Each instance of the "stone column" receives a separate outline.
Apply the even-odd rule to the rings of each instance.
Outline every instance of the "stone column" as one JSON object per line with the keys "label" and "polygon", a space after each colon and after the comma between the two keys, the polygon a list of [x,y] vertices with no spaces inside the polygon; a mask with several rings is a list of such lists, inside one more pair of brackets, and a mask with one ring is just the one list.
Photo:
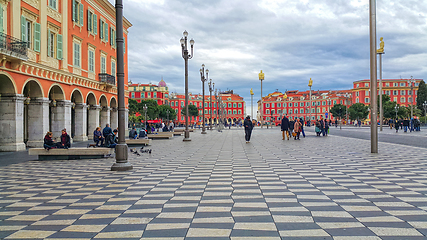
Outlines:
{"label": "stone column", "polygon": [[20,94],[12,94],[8,95],[2,93],[0,103],[0,151],[22,151],[26,149],[26,147],[23,141],[23,111],[24,109],[23,102],[25,98]]}
{"label": "stone column", "polygon": [[110,124],[112,129],[114,129],[118,128],[118,109],[116,108],[112,108],[110,115]]}
{"label": "stone column", "polygon": [[[99,118],[100,106],[98,105],[92,105],[88,107],[88,124],[87,122],[88,130],[87,128],[88,136],[90,136],[96,129],[96,127],[99,127]],[[101,130],[102,132],[102,127]]]}
{"label": "stone column", "polygon": [[47,98],[36,98],[31,100],[28,106],[28,136],[27,147],[43,147],[45,134],[49,131],[49,106],[50,100]]}
{"label": "stone column", "polygon": [[[66,128],[67,132],[70,136],[71,138],[71,109],[72,105],[71,101],[67,100],[56,101],[56,107],[51,107],[51,132],[53,133],[53,137],[57,139],[57,142],[62,133],[62,129]],[[71,141],[72,143],[72,138]]]}
{"label": "stone column", "polygon": [[77,103],[74,108],[75,114],[75,132],[74,141],[86,141],[88,140],[87,131],[87,105],[84,103]]}
{"label": "stone column", "polygon": [[129,110],[127,109],[125,109],[125,129],[127,134],[129,132],[129,128],[128,124],[129,120]]}
{"label": "stone column", "polygon": [[105,124],[110,124],[110,127],[112,127],[110,121],[110,114],[111,108],[107,107],[102,107],[101,112],[101,128],[103,128],[107,125]]}

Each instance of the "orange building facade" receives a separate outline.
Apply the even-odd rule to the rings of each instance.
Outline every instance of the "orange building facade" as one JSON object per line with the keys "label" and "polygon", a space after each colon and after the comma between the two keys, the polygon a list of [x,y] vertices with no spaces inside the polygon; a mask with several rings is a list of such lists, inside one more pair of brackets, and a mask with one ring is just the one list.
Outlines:
{"label": "orange building facade", "polygon": [[[62,129],[65,127],[74,141],[84,141],[92,138],[96,127],[110,124],[112,128],[116,128],[118,124],[116,74],[116,46],[115,7],[106,0],[1,0],[0,5],[0,53],[1,57],[0,72],[0,151],[16,151],[23,150],[27,147],[43,147],[43,138],[47,131],[52,131],[55,138],[59,137]],[[123,20],[125,49],[125,90],[127,90],[127,40],[128,30],[131,26],[130,21]]]}
{"label": "orange building facade", "polygon": [[262,103],[262,112],[261,109],[261,102],[258,100],[258,107],[257,118],[259,122],[262,118],[265,123],[277,125],[281,123],[281,119],[285,114],[290,119],[302,118],[306,121],[311,120],[312,122],[318,119],[323,118],[332,120],[336,120],[330,113],[330,109],[336,104],[341,104],[349,107],[351,104],[351,90],[325,91],[312,91],[311,96],[311,102],[310,99],[310,91],[305,91],[301,92],[297,90],[282,93],[277,91],[264,97]]}

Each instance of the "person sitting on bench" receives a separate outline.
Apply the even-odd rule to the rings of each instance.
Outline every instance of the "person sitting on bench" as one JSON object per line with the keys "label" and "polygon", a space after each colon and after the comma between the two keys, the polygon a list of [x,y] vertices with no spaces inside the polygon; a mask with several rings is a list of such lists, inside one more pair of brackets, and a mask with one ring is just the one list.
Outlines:
{"label": "person sitting on bench", "polygon": [[62,131],[62,135],[60,136],[61,142],[58,142],[57,144],[57,148],[62,148],[67,149],[71,147],[71,139],[69,135],[67,133],[65,127]]}
{"label": "person sitting on bench", "polygon": [[56,148],[56,144],[52,138],[52,132],[47,132],[47,133],[44,138],[44,148],[47,150],[54,148]]}
{"label": "person sitting on bench", "polygon": [[103,146],[104,141],[104,137],[102,136],[101,129],[100,127],[97,127],[93,134],[94,134],[94,142],[96,143],[95,147],[99,147],[99,142],[101,142],[101,146]]}
{"label": "person sitting on bench", "polygon": [[118,130],[116,129],[114,129],[113,133],[111,133],[106,137],[105,142],[105,146],[109,148],[115,148],[116,144],[117,146],[118,141],[117,136]]}
{"label": "person sitting on bench", "polygon": [[135,127],[132,127],[132,128],[129,134],[129,138],[132,139],[137,139],[138,137],[137,131],[136,131]]}

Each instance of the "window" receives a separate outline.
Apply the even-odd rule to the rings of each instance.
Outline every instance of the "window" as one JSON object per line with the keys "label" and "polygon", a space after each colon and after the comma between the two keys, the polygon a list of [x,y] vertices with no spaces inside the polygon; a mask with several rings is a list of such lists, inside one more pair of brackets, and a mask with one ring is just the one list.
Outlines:
{"label": "window", "polygon": [[97,15],[93,13],[89,10],[87,12],[88,29],[87,30],[91,33],[95,35],[97,35]]}
{"label": "window", "polygon": [[369,83],[365,83],[365,87],[369,87]]}
{"label": "window", "polygon": [[110,45],[114,47],[115,49],[116,47],[116,33],[115,28],[114,30],[111,26],[110,31]]}
{"label": "window", "polygon": [[385,86],[388,87],[389,87],[389,83],[386,83]]}
{"label": "window", "polygon": [[294,104],[294,107],[298,107],[298,103],[296,101]]}
{"label": "window", "polygon": [[269,108],[270,106],[270,104],[268,102],[266,105],[266,108]]}
{"label": "window", "polygon": [[273,104],[272,102],[271,107],[274,108],[274,103]]}
{"label": "window", "polygon": [[401,97],[400,101],[401,103],[405,103],[406,102],[406,98],[405,97]]}
{"label": "window", "polygon": [[397,97],[394,97],[393,100],[395,102],[397,102]]}
{"label": "window", "polygon": [[104,42],[108,42],[108,28],[109,30],[108,24],[103,21],[105,20],[100,19],[100,27],[99,25],[100,33],[100,37]]}
{"label": "window", "polygon": [[304,102],[300,102],[300,107],[303,107],[304,106]]}
{"label": "window", "polygon": [[356,96],[358,97],[359,96],[359,92],[360,91],[356,92]]}
{"label": "window", "polygon": [[153,98],[157,98],[157,92],[154,92],[153,94]]}
{"label": "window", "polygon": [[298,109],[295,109],[294,113],[297,114],[298,114]]}
{"label": "window", "polygon": [[365,103],[369,103],[369,98],[365,98]]}
{"label": "window", "polygon": [[270,114],[270,110],[268,108],[266,111],[266,114]]}
{"label": "window", "polygon": [[233,110],[233,114],[237,114],[237,111],[235,110]]}
{"label": "window", "polygon": [[27,42],[27,47],[30,48],[31,48],[32,30],[32,22],[28,20],[23,16],[21,16],[21,40]]}
{"label": "window", "polygon": [[408,103],[412,103],[412,97],[408,97]]}
{"label": "window", "polygon": [[273,108],[271,111],[272,114],[275,114],[275,110]]}
{"label": "window", "polygon": [[88,71],[94,73],[95,71],[94,67],[95,65],[95,52],[93,50],[89,50],[88,55]]}
{"label": "window", "polygon": [[[231,103],[228,103],[228,108],[231,108],[232,104],[231,106]],[[224,104],[225,104],[225,103],[224,102]]]}
{"label": "window", "polygon": [[401,87],[405,87],[406,85],[406,83],[405,82],[401,82],[400,85]]}
{"label": "window", "polygon": [[398,95],[398,91],[397,90],[393,90],[393,95]]}
{"label": "window", "polygon": [[233,103],[233,108],[236,108],[237,106],[237,104],[235,103]]}
{"label": "window", "polygon": [[300,113],[304,113],[304,109],[300,109]]}
{"label": "window", "polygon": [[389,96],[390,95],[390,91],[388,89],[387,91],[386,89],[385,94]]}
{"label": "window", "polygon": [[359,103],[359,98],[356,98],[356,103]]}
{"label": "window", "polygon": [[57,10],[57,1],[55,0],[49,0],[49,7],[53,8],[53,9]]}
{"label": "window", "polygon": [[114,59],[112,59],[111,62],[111,75],[115,77],[116,75],[116,63]]}
{"label": "window", "polygon": [[73,51],[74,53],[74,57],[73,55],[74,62],[73,62],[75,67],[80,67],[80,61],[81,63],[80,59],[81,55],[80,53],[81,49],[80,47],[80,43],[74,42],[74,47]]}
{"label": "window", "polygon": [[171,104],[172,108],[174,106],[174,102],[172,100]]}
{"label": "window", "polygon": [[322,101],[322,105],[325,106],[326,105],[326,101]]}
{"label": "window", "polygon": [[365,90],[365,96],[369,96],[369,90]]}
{"label": "window", "polygon": [[396,83],[393,83],[394,88],[395,87],[398,87],[398,83],[394,82]]}
{"label": "window", "polygon": [[406,90],[401,90],[400,93],[401,91],[400,95],[406,95]]}
{"label": "window", "polygon": [[356,88],[360,87],[359,86],[359,84],[356,84]]}
{"label": "window", "polygon": [[181,101],[181,107],[184,107],[184,103],[185,102]]}
{"label": "window", "polygon": [[243,113],[242,112],[241,110],[238,110],[238,113],[239,115]]}
{"label": "window", "polygon": [[412,95],[412,91],[408,90],[408,95]]}
{"label": "window", "polygon": [[101,68],[100,73],[106,73],[106,58],[105,56],[101,56]]}
{"label": "window", "polygon": [[76,23],[77,25],[82,26],[83,26],[83,22],[84,16],[83,17],[84,11],[84,9],[83,4],[75,0],[73,0],[72,3],[72,21]]}
{"label": "window", "polygon": [[292,114],[292,109],[289,109],[289,114]]}
{"label": "window", "polygon": [[135,93],[133,91],[131,94],[131,98],[135,98]]}
{"label": "window", "polygon": [[415,84],[415,87],[418,87],[419,85],[419,83],[417,81]]}
{"label": "window", "polygon": [[228,114],[231,114],[231,110],[228,110]]}
{"label": "window", "polygon": [[281,107],[281,103],[277,103],[277,107],[280,108]]}

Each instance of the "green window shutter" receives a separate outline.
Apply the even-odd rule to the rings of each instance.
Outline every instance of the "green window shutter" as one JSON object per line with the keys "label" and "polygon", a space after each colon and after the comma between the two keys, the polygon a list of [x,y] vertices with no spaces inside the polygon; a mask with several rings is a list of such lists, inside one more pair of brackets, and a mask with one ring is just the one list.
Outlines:
{"label": "green window shutter", "polygon": [[114,35],[114,45],[116,49],[117,47],[117,38],[116,33],[117,33],[115,30]]}
{"label": "green window shutter", "polygon": [[113,32],[113,28],[110,28],[110,44],[112,47],[113,40],[112,42]]}
{"label": "green window shutter", "polygon": [[62,60],[63,56],[63,48],[62,35],[58,34],[57,35],[57,59]]}
{"label": "green window shutter", "polygon": [[50,56],[51,50],[51,37],[50,30],[48,30],[48,53],[47,51],[48,56]]}
{"label": "green window shutter", "polygon": [[79,11],[80,17],[79,15],[80,19],[79,20],[80,26],[83,26],[84,16],[84,8],[82,3],[80,3],[79,6]]}
{"label": "green window shutter", "polygon": [[93,31],[96,36],[97,34],[97,15],[95,14],[94,13],[92,18],[93,22]]}
{"label": "green window shutter", "polygon": [[109,28],[107,23],[104,23],[104,33],[105,35],[104,40],[108,42],[108,30]]}
{"label": "green window shutter", "polygon": [[104,33],[103,35],[104,29],[104,24],[102,20],[100,18],[100,26],[99,24],[100,30],[100,38],[103,39],[104,37]]}
{"label": "green window shutter", "polygon": [[41,32],[40,34],[41,29],[41,25],[39,23],[35,23],[34,28],[34,51],[39,52],[40,52],[40,46],[41,48],[40,44]]}
{"label": "green window shutter", "polygon": [[123,53],[126,53],[126,49],[125,40],[123,37]]}
{"label": "green window shutter", "polygon": [[26,20],[24,16],[21,16],[21,39],[22,41],[26,41]]}
{"label": "green window shutter", "polygon": [[0,32],[3,32],[4,31],[3,24],[3,7],[4,6],[0,5]]}
{"label": "green window shutter", "polygon": [[72,7],[72,12],[71,17],[72,15],[72,21],[75,21],[76,10],[75,7],[75,1],[71,1]]}
{"label": "green window shutter", "polygon": [[87,13],[87,29],[88,31],[92,31],[92,14],[88,8]]}

